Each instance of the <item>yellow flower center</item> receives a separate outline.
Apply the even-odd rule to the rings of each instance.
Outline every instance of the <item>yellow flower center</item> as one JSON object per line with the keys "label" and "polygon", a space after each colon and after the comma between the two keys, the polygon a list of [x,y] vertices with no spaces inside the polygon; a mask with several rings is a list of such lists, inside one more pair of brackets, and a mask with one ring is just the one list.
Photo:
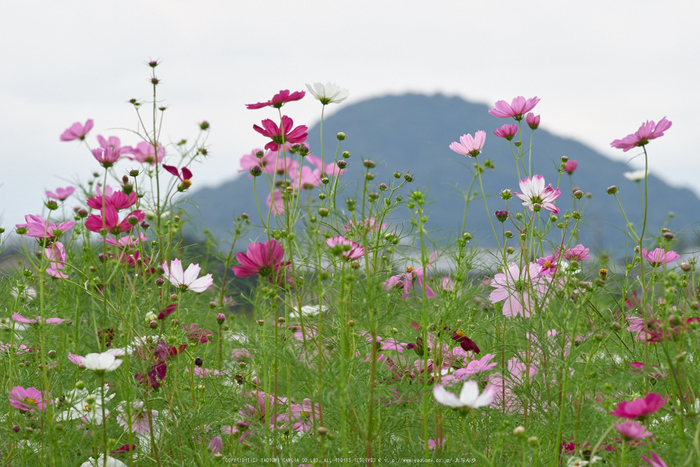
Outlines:
{"label": "yellow flower center", "polygon": [[24,402],[30,405],[37,405],[37,401],[34,399],[29,397],[25,397],[27,398],[24,398]]}

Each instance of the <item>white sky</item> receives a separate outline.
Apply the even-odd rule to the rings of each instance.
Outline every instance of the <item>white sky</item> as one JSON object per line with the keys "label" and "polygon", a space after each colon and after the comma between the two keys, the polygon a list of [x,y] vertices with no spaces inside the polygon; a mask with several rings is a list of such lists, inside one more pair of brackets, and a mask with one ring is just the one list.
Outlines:
{"label": "white sky", "polygon": [[[136,128],[136,118],[128,98],[148,99],[150,93],[148,59],[159,59],[160,96],[169,107],[165,122],[165,144],[196,136],[196,124],[206,118],[212,125],[208,142],[211,156],[204,165],[194,167],[193,187],[220,184],[236,175],[239,156],[266,142],[251,126],[275,115],[269,110],[247,111],[243,104],[266,100],[281,89],[302,90],[306,82],[331,81],[350,89],[349,103],[389,93],[417,92],[456,95],[488,105],[520,95],[542,98],[535,111],[542,115],[542,126],[560,136],[573,137],[618,160],[628,161],[631,153],[610,149],[610,141],[636,131],[642,122],[666,117],[674,123],[665,136],[649,145],[651,171],[674,185],[690,187],[700,195],[700,159],[697,155],[697,117],[700,106],[700,3],[695,1],[591,0],[584,2],[542,1],[362,1],[281,1],[83,0],[39,1],[5,2],[0,11],[0,127],[2,132],[1,225],[9,230],[27,214],[41,212],[44,191],[73,182],[100,168],[84,147],[59,141],[60,133],[74,122],[94,118],[95,127],[87,139],[94,147],[96,134],[121,136],[122,144],[135,145],[137,139],[113,128]],[[308,97],[283,109],[299,124],[313,125],[319,118],[320,103]],[[630,162],[630,168],[642,167],[639,159]],[[480,128],[463,128],[471,133]]]}

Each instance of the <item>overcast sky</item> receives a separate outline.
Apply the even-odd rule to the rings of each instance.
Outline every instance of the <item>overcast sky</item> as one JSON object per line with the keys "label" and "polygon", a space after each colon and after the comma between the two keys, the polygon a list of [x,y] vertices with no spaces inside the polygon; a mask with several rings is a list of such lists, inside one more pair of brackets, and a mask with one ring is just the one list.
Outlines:
{"label": "overcast sky", "polygon": [[[555,134],[578,139],[613,158],[627,162],[634,153],[610,149],[610,142],[637,130],[642,122],[666,117],[674,123],[665,136],[649,145],[651,171],[673,185],[690,187],[700,195],[700,160],[695,142],[700,101],[700,3],[694,1],[590,0],[583,2],[539,1],[350,1],[162,1],[27,0],[5,3],[0,9],[0,126],[3,140],[0,214],[6,230],[22,220],[24,214],[41,213],[44,191],[85,179],[100,168],[84,147],[59,141],[60,134],[75,121],[95,120],[95,127],[87,139],[94,147],[96,134],[120,136],[123,144],[135,145],[138,141],[122,128],[136,129],[136,118],[129,98],[148,99],[150,92],[148,59],[158,59],[159,94],[168,108],[164,125],[165,144],[196,136],[198,123],[205,119],[212,123],[208,143],[211,158],[194,168],[194,187],[220,184],[237,174],[239,156],[266,142],[251,126],[276,114],[269,110],[247,111],[243,104],[266,100],[281,89],[302,90],[305,83],[331,81],[351,90],[347,105],[371,97],[408,92],[443,93],[494,106],[495,100],[538,96],[543,127]],[[312,126],[319,118],[321,104],[309,97],[283,108],[296,122]],[[640,158],[630,161],[631,169],[643,167]],[[482,128],[463,128],[469,134]],[[500,155],[487,152],[496,161]]]}

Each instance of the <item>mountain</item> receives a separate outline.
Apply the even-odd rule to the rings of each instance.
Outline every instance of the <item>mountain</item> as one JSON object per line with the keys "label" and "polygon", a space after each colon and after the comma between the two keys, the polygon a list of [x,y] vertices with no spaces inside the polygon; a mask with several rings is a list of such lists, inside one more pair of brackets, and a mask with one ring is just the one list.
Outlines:
{"label": "mountain", "polygon": [[[412,173],[414,181],[402,189],[405,200],[413,189],[427,193],[430,237],[439,244],[460,234],[464,210],[464,195],[472,179],[470,168],[475,160],[453,153],[448,146],[463,134],[485,129],[487,137],[480,163],[489,158],[495,165],[495,170],[486,170],[482,175],[490,214],[505,207],[498,194],[505,188],[519,192],[518,179],[509,143],[493,135],[492,131],[511,121],[490,116],[487,106],[468,102],[457,96],[406,94],[374,98],[344,107],[324,120],[325,161],[333,160],[337,146],[336,133],[343,131],[346,135],[339,151],[349,151],[348,170],[341,179],[346,189],[337,199],[343,200],[362,188],[363,159],[376,161],[374,189],[382,182],[390,184],[395,171]],[[559,137],[539,128],[534,135],[532,162],[534,174],[543,174],[547,183],[556,186],[561,155],[578,161],[578,168],[573,176],[573,185],[594,196],[582,199],[586,204],[580,230],[580,242],[597,252],[604,250],[611,252],[624,245],[624,219],[614,198],[605,191],[610,184],[620,186],[618,196],[630,221],[636,225],[641,225],[640,184],[626,180],[622,174],[630,169],[623,163],[613,161],[575,140]],[[187,212],[198,224],[201,220],[217,238],[228,238],[234,216],[247,211],[253,220],[258,218],[253,195],[253,181],[244,174],[215,188],[203,188],[189,195]],[[684,241],[695,241],[695,235],[690,235],[698,222],[696,206],[700,200],[691,190],[672,187],[651,174],[649,178],[649,202],[646,238],[652,238],[666,222],[670,210],[676,213],[667,226],[673,230],[685,232]],[[480,246],[494,245],[494,241],[481,198],[470,202],[466,227]],[[573,207],[569,175],[563,174],[560,185],[562,194],[556,203],[562,214]],[[320,155],[319,124],[309,130],[308,141],[314,154]],[[263,216],[267,215],[265,183],[262,177],[257,182]],[[409,210],[402,206],[392,224],[410,219]],[[515,197],[508,206],[512,213],[523,209]],[[524,146],[529,145],[530,130],[523,121]],[[479,191],[478,180],[473,189]]]}

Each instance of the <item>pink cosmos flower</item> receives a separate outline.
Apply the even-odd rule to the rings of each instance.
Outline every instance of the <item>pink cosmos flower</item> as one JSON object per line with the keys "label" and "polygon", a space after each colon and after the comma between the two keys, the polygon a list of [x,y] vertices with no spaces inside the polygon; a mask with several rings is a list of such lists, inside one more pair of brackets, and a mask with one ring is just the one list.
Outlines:
{"label": "pink cosmos flower", "polygon": [[582,260],[590,258],[589,249],[580,244],[579,244],[574,247],[566,250],[564,253],[564,258],[567,260]]}
{"label": "pink cosmos flower", "polygon": [[321,159],[312,155],[308,155],[304,158],[307,160],[318,169],[323,174],[341,177],[345,173],[346,169],[340,169],[337,164],[333,162],[325,164],[322,163]]}
{"label": "pink cosmos flower", "polygon": [[549,255],[551,256],[539,258],[536,263],[541,266],[540,275],[550,275],[556,273],[557,267],[558,255]]}
{"label": "pink cosmos flower", "polygon": [[208,445],[208,449],[215,455],[220,453],[223,449],[223,441],[221,436],[217,436],[213,438],[212,438],[209,443]]}
{"label": "pink cosmos flower", "polygon": [[104,167],[106,168],[110,167],[120,158],[121,154],[120,150],[113,148],[111,146],[105,149],[101,148],[97,148],[90,150],[96,160]]}
{"label": "pink cosmos flower", "polygon": [[567,173],[571,175],[572,174],[576,171],[578,165],[576,160],[570,160],[565,163],[563,170]]}
{"label": "pink cosmos flower", "polygon": [[647,427],[640,424],[640,423],[629,420],[626,420],[621,424],[617,422],[613,422],[618,431],[624,438],[629,439],[642,439],[654,435],[650,432],[646,432]]}
{"label": "pink cosmos flower", "polygon": [[665,131],[671,127],[672,123],[664,117],[657,125],[654,121],[648,121],[641,125],[639,129],[634,133],[627,136],[622,139],[617,139],[612,142],[610,146],[620,149],[626,152],[635,147],[641,147],[646,145],[649,141],[663,136]]}
{"label": "pink cosmos flower", "polygon": [[508,317],[514,317],[518,315],[529,317],[534,310],[535,304],[535,297],[542,297],[546,292],[547,285],[546,276],[541,276],[541,266],[535,263],[531,263],[522,271],[517,263],[511,262],[503,273],[496,274],[490,285],[495,288],[488,297],[493,304],[504,300],[503,314]]}
{"label": "pink cosmos flower", "polygon": [[34,319],[28,319],[17,313],[12,314],[12,320],[18,323],[25,324],[30,324],[34,325],[38,324],[42,322],[47,325],[56,325],[61,323],[65,321],[64,319],[56,318],[50,318],[43,320],[39,315]]}
{"label": "pink cosmos flower", "polygon": [[271,99],[265,102],[261,102],[253,104],[246,104],[246,109],[259,109],[270,106],[278,109],[282,107],[285,103],[293,101],[297,101],[301,99],[306,95],[305,91],[299,91],[291,93],[289,90],[281,90],[278,94],[274,95]]}
{"label": "pink cosmos flower", "polygon": [[625,401],[618,403],[617,407],[614,411],[610,412],[610,415],[620,418],[630,418],[628,419],[642,418],[661,409],[665,405],[668,400],[668,397],[664,398],[659,394],[655,393],[648,393],[644,399],[638,398],[631,401]]}
{"label": "pink cosmos flower", "polygon": [[76,122],[70,127],[64,131],[60,137],[60,141],[71,141],[77,139],[84,140],[88,132],[93,128],[94,124],[93,119],[88,119],[84,126],[80,122]]}
{"label": "pink cosmos flower", "polygon": [[290,408],[292,420],[296,421],[291,428],[295,431],[301,431],[308,432],[312,427],[313,419],[320,420],[320,411],[321,407],[320,404],[314,404],[306,397],[300,405],[291,404]]}
{"label": "pink cosmos flower", "polygon": [[106,139],[103,136],[99,135],[96,138],[101,148],[106,149],[109,147],[119,150],[122,148],[119,137],[111,136]]}
{"label": "pink cosmos flower", "polygon": [[[156,152],[152,143],[143,141],[138,143],[136,147],[129,147],[123,148],[122,153],[127,154],[132,154],[133,157],[126,156],[128,159],[137,161],[143,163],[148,163],[152,165],[156,164]],[[157,143],[157,162],[161,162],[167,150],[159,143]]]}
{"label": "pink cosmos flower", "polygon": [[454,142],[449,145],[450,149],[459,154],[472,157],[476,157],[481,153],[485,143],[486,133],[480,130],[475,133],[473,138],[470,134],[466,134],[460,137],[460,142]]}
{"label": "pink cosmos flower", "polygon": [[[264,170],[267,165],[274,163],[277,157],[276,152],[268,151],[266,152],[261,149],[254,149],[253,151],[242,156],[240,163],[241,167],[237,172],[249,172],[253,167],[257,166]],[[253,178],[252,174],[248,173],[248,178]],[[262,154],[262,158],[257,156],[258,153]]]}
{"label": "pink cosmos flower", "polygon": [[[417,279],[422,293],[423,288],[424,272],[422,267],[415,269],[410,266],[406,268],[406,272],[398,275],[393,276],[383,283],[384,290],[390,290],[396,288],[403,289],[403,294],[402,299],[406,299],[412,287],[415,280]],[[436,295],[426,283],[425,288],[425,296],[428,298],[432,298]],[[437,249],[431,256],[426,264],[426,269],[437,259]]]}
{"label": "pink cosmos flower", "polygon": [[101,215],[90,215],[85,222],[85,226],[88,230],[105,235],[109,232],[117,234],[129,231],[138,223],[144,221],[146,215],[138,209],[128,214],[120,223],[119,218],[118,209],[114,206],[107,203],[101,211]]}
{"label": "pink cosmos flower", "polygon": [[49,191],[45,192],[46,196],[50,198],[62,201],[66,199],[75,192],[75,187],[70,187],[62,188],[58,187],[60,188],[56,188],[55,192]]}
{"label": "pink cosmos flower", "polygon": [[653,459],[650,459],[644,456],[640,456],[640,458],[646,462],[652,466],[650,467],[668,467],[666,463],[653,451],[651,453]]}
{"label": "pink cosmos flower", "polygon": [[[123,403],[117,408],[120,413],[117,417],[117,422],[127,431],[130,424],[132,432],[139,436],[147,436],[151,433],[148,413],[144,407],[144,402],[140,401],[131,402],[131,414],[130,421],[127,417],[125,403]],[[158,410],[151,410],[151,421],[155,420],[158,415]]]}
{"label": "pink cosmos flower", "polygon": [[456,370],[453,375],[455,381],[459,381],[464,380],[478,373],[488,371],[494,368],[497,364],[496,362],[488,363],[496,356],[493,354],[486,354],[479,360],[474,360],[468,363],[466,367]]}
{"label": "pink cosmos flower", "polygon": [[[93,209],[101,209],[107,205],[114,207],[117,211],[128,208],[136,204],[137,200],[136,192],[132,192],[127,195],[127,194],[121,191],[114,191],[108,185],[104,193],[99,193],[95,196],[88,198],[87,203],[88,206]],[[101,190],[97,190],[97,191],[101,192]]]}
{"label": "pink cosmos flower", "polygon": [[190,264],[188,268],[183,272],[182,262],[178,259],[175,259],[170,262],[170,268],[168,268],[168,262],[162,264],[163,272],[163,276],[172,283],[171,284],[184,290],[189,290],[198,293],[206,291],[213,283],[212,274],[208,274],[198,279],[201,268],[198,264]]}
{"label": "pink cosmos flower", "polygon": [[326,240],[326,244],[335,251],[337,249],[341,251],[343,259],[347,261],[361,258],[364,254],[364,249],[359,246],[356,242],[351,241],[340,235],[333,237]]}
{"label": "pink cosmos flower", "polygon": [[272,276],[291,263],[283,261],[284,257],[284,248],[275,240],[273,239],[263,243],[251,243],[248,248],[246,253],[237,253],[236,258],[241,265],[232,267],[234,274],[238,277],[249,277],[258,274],[264,277],[269,277],[272,281]]}
{"label": "pink cosmos flower", "polygon": [[539,127],[540,123],[540,116],[538,115],[536,116],[531,112],[526,115],[526,122],[531,129],[535,130]]}
{"label": "pink cosmos flower", "polygon": [[439,447],[444,446],[446,440],[438,438],[437,442],[431,439],[428,440],[428,448],[429,450],[433,450]]}
{"label": "pink cosmos flower", "polygon": [[302,143],[306,140],[307,134],[307,127],[302,124],[293,130],[293,120],[286,116],[282,116],[282,127],[278,127],[276,123],[268,118],[262,121],[263,128],[256,125],[253,126],[254,130],[266,137],[272,140],[265,145],[265,149],[269,149],[274,151],[278,151],[280,146],[286,143]]}
{"label": "pink cosmos flower", "polygon": [[518,129],[518,124],[504,124],[501,128],[497,129],[494,133],[497,137],[503,138],[510,141],[517,135]]}
{"label": "pink cosmos flower", "polygon": [[550,183],[546,188],[544,177],[540,175],[534,175],[532,178],[528,177],[519,181],[519,185],[523,193],[514,192],[523,202],[523,206],[527,206],[531,211],[535,211],[535,205],[540,205],[536,210],[543,209],[554,214],[558,213],[560,209],[553,204],[555,200],[559,198],[561,194],[560,189],[553,189]]}
{"label": "pink cosmos flower", "polygon": [[99,238],[99,240],[105,242],[110,245],[116,246],[120,248],[127,248],[132,247],[137,245],[141,242],[144,242],[148,240],[141,232],[139,238],[132,236],[126,236],[116,239],[112,236],[108,236],[105,238]]}
{"label": "pink cosmos flower", "polygon": [[10,405],[23,412],[32,412],[43,411],[47,405],[51,403],[50,394],[40,391],[33,387],[26,388],[19,386],[15,386],[9,394]]}
{"label": "pink cosmos flower", "polygon": [[518,96],[512,100],[510,105],[505,101],[501,100],[497,101],[495,105],[496,108],[489,110],[489,113],[494,116],[500,118],[513,118],[517,121],[522,120],[522,117],[536,106],[540,99],[536,97],[527,100],[522,96]]}
{"label": "pink cosmos flower", "polygon": [[296,167],[289,173],[293,180],[292,187],[296,190],[310,190],[317,186],[321,183],[320,177],[321,173],[319,169],[312,171],[310,167],[304,166],[298,171]]}
{"label": "pink cosmos flower", "polygon": [[280,190],[276,189],[273,193],[268,195],[266,202],[267,206],[271,210],[273,214],[282,215],[286,212],[285,208],[284,201],[282,194]]}
{"label": "pink cosmos flower", "polygon": [[52,222],[45,221],[42,216],[34,215],[25,215],[26,224],[16,224],[16,228],[26,228],[27,230],[26,235],[33,238],[39,238],[53,240],[59,238],[68,230],[74,226],[75,222],[73,221],[69,221],[63,222],[57,226]]}
{"label": "pink cosmos flower", "polygon": [[674,261],[680,257],[677,253],[671,250],[667,252],[662,248],[658,248],[650,252],[645,249],[642,250],[642,254],[643,258],[647,260],[653,267],[657,267],[661,265],[670,263]]}
{"label": "pink cosmos flower", "polygon": [[[364,224],[364,228],[369,232],[376,232],[381,229],[385,229],[388,225],[387,223],[383,223],[380,227],[376,222],[376,218],[366,218]],[[343,228],[346,232],[350,232],[354,230],[358,230],[362,228],[362,223],[350,220]]]}
{"label": "pink cosmos flower", "polygon": [[62,243],[58,242],[54,242],[49,247],[45,248],[44,253],[45,257],[49,260],[49,265],[46,271],[47,274],[58,279],[66,279],[68,276],[59,270],[64,269],[67,258],[65,249]]}

